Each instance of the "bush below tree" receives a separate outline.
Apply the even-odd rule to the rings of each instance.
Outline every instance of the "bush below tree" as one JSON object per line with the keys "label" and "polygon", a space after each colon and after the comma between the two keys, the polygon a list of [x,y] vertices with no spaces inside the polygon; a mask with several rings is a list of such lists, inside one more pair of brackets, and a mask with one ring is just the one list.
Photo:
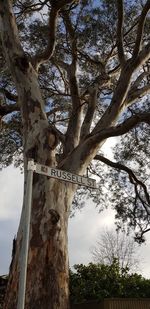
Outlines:
{"label": "bush below tree", "polygon": [[136,273],[129,273],[129,269],[121,269],[115,260],[112,265],[96,264],[91,263],[86,266],[82,264],[75,265],[74,267],[75,271],[70,270],[70,294],[71,302],[74,303],[86,302],[94,300],[98,300],[99,301],[105,298],[150,298],[150,279],[147,279]]}

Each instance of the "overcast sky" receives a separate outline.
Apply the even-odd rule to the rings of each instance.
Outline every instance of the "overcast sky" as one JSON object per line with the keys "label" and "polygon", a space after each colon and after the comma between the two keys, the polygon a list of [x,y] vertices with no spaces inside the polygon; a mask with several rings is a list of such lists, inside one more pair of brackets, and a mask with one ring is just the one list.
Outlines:
{"label": "overcast sky", "polygon": [[[13,238],[17,231],[19,220],[22,202],[23,182],[23,175],[20,174],[20,170],[11,166],[8,168],[3,170],[0,174],[0,274],[4,274],[8,273],[9,266],[11,257],[12,243]],[[70,264],[71,266],[75,264],[80,263],[86,264],[90,262],[92,258],[90,251],[91,246],[95,243],[100,232],[106,227],[111,228],[114,222],[114,214],[112,210],[107,210],[103,212],[99,213],[95,206],[91,202],[87,202],[85,208],[81,212],[77,211],[76,216],[70,219],[69,230],[69,246]],[[150,234],[147,237],[147,244],[142,247],[140,255],[142,260],[140,267],[141,273],[145,276],[150,278]]]}

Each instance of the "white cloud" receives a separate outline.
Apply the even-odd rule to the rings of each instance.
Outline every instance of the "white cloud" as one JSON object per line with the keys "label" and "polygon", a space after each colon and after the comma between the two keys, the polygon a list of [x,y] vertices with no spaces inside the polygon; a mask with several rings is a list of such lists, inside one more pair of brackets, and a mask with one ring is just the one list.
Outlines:
{"label": "white cloud", "polygon": [[17,217],[18,218],[20,214],[21,210],[22,203],[23,187],[23,175],[21,174],[19,169],[14,168],[11,166],[1,171],[0,186],[1,205],[0,208],[0,219],[6,219],[10,218],[12,219]]}
{"label": "white cloud", "polygon": [[118,140],[118,138],[114,137],[110,137],[112,138],[108,138],[104,144],[101,149],[104,153],[105,156],[111,160],[113,160],[114,157],[113,152],[113,148],[116,144]]}
{"label": "white cloud", "polygon": [[75,217],[71,218],[69,224],[69,243],[70,263],[71,267],[75,264],[81,263],[86,264],[90,262],[91,258],[90,247],[95,244],[99,231],[105,227],[106,225],[109,227],[113,225],[114,220],[114,212],[110,210],[109,212],[106,210],[102,212],[99,213],[97,208],[95,208],[94,204],[92,202],[86,204],[85,208],[81,211],[77,211]]}

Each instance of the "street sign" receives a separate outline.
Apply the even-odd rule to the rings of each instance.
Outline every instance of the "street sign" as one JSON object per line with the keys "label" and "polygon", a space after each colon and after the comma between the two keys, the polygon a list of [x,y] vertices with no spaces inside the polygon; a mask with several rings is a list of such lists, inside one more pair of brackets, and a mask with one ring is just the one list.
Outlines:
{"label": "street sign", "polygon": [[36,163],[34,163],[31,167],[36,173],[44,175],[50,177],[58,179],[64,181],[69,182],[80,185],[92,188],[96,188],[96,180],[87,177],[74,174],[64,170],[56,169],[58,168],[53,168],[43,165]]}
{"label": "street sign", "polygon": [[83,176],[77,175],[64,170],[62,170],[38,164],[36,164],[36,168],[35,172],[40,174],[48,176],[54,178],[64,181],[69,182],[80,185],[85,186],[92,188],[96,188],[96,182],[94,179]]}

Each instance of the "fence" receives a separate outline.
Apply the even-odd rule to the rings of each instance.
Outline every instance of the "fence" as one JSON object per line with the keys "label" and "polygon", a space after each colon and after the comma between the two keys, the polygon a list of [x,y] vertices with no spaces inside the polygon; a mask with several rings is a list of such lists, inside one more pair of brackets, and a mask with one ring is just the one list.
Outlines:
{"label": "fence", "polygon": [[138,298],[134,299],[130,298],[113,298],[111,299],[105,299],[102,301],[98,303],[99,302],[94,302],[79,304],[73,305],[72,304],[71,309],[150,309],[150,298],[146,299],[147,298]]}

